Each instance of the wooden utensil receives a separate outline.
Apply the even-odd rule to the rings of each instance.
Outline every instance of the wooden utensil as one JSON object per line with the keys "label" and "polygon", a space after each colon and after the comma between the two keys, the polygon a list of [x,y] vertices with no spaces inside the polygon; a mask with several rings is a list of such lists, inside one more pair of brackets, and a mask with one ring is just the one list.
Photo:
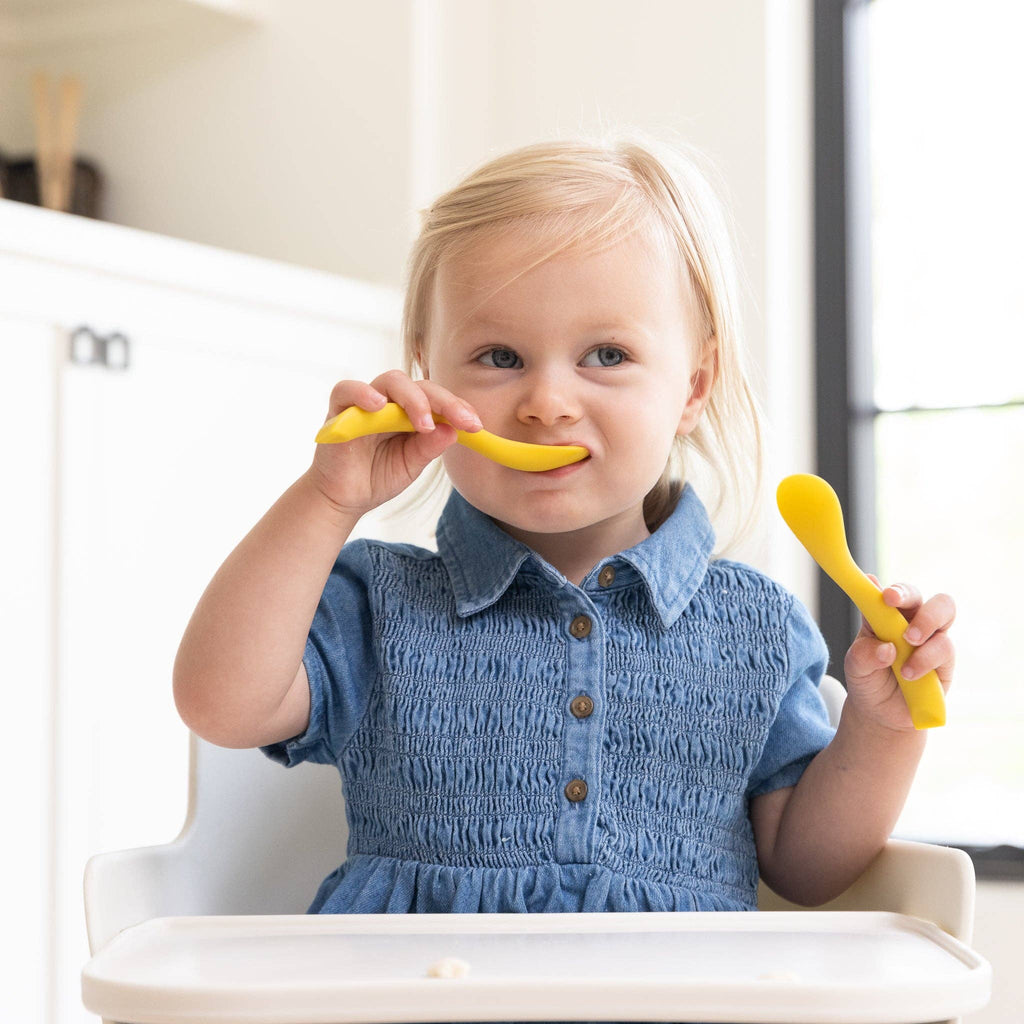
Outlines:
{"label": "wooden utensil", "polygon": [[62,78],[58,87],[58,98],[56,114],[51,103],[51,86],[49,76],[43,72],[37,72],[33,77],[32,85],[37,147],[36,161],[40,202],[46,208],[65,211],[70,208],[75,166],[74,153],[83,90],[80,80],[72,76]]}

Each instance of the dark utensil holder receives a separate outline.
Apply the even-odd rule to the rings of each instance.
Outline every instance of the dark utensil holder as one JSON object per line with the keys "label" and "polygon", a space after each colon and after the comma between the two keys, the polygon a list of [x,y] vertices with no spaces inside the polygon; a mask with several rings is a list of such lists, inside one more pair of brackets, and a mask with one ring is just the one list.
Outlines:
{"label": "dark utensil holder", "polygon": [[[0,153],[0,187],[4,198],[34,205],[41,206],[36,165],[32,157],[7,160]],[[96,166],[90,162],[82,159],[75,159],[69,213],[97,219],[101,218],[102,177]]]}

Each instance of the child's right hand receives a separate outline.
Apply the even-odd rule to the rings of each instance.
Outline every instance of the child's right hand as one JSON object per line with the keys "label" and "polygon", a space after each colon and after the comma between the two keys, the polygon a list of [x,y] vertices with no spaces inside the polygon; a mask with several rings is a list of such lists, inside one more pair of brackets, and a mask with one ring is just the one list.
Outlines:
{"label": "child's right hand", "polygon": [[457,435],[452,426],[434,423],[432,414],[443,416],[459,429],[471,432],[481,429],[480,419],[472,407],[445,389],[428,380],[414,381],[401,370],[389,370],[368,384],[357,381],[340,381],[332,390],[327,420],[354,404],[369,412],[377,411],[390,401],[402,407],[417,430],[413,433],[369,435],[343,443],[318,444],[309,473],[313,483],[331,505],[344,514],[359,517],[401,493],[418,477],[425,467],[456,441]]}

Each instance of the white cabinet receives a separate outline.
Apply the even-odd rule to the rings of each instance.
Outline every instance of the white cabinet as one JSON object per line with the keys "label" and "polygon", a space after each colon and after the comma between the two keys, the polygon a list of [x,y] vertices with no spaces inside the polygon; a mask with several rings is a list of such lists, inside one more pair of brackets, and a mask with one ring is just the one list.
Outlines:
{"label": "white cabinet", "polygon": [[[95,851],[168,841],[183,824],[187,795],[188,737],[173,708],[170,683],[174,651],[191,610],[217,565],[275,498],[307,466],[332,383],[344,377],[368,377],[397,362],[398,298],[391,290],[0,201],[0,427],[4,441],[2,519],[8,567],[1,600],[7,722],[3,797],[11,839],[3,846],[5,981],[0,990],[0,1019],[59,1024],[89,1019],[79,1005],[79,971],[87,955],[80,886],[85,860]],[[105,348],[113,366],[71,361],[104,354],[102,341],[116,335]],[[388,523],[364,526],[386,536]]]}

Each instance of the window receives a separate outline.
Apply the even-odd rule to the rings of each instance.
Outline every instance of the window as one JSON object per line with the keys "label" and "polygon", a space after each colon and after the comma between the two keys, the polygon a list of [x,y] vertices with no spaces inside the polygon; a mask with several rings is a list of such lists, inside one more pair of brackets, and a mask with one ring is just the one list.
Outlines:
{"label": "window", "polygon": [[[896,834],[965,846],[975,852],[980,873],[1018,873],[1024,838],[1024,685],[1014,640],[1020,631],[1018,582],[1024,567],[1024,158],[1019,129],[1024,67],[1017,50],[1024,27],[1024,7],[995,0],[817,0],[815,7],[816,213],[819,472],[835,485],[846,510],[854,557],[885,580],[912,580],[930,594],[943,588],[958,598],[958,665],[947,728],[935,730]],[[828,581],[822,583],[822,623],[833,652],[842,657],[856,624],[847,599]],[[1002,847],[995,859],[983,851]]]}

